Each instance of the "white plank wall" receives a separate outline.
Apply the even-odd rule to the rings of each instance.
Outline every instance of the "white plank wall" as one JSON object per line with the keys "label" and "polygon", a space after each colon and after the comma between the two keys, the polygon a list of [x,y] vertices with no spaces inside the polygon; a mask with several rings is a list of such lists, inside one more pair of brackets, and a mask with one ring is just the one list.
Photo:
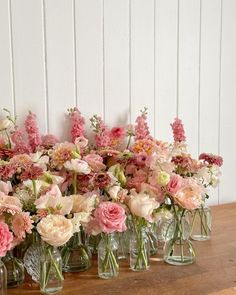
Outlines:
{"label": "white plank wall", "polygon": [[235,152],[236,136],[236,118],[235,114],[236,102],[236,0],[33,0],[0,0],[0,108],[6,107],[19,117],[21,124],[29,109],[38,114],[41,133],[55,133],[61,140],[69,138],[66,116],[67,108],[77,106],[88,120],[94,114],[102,115],[108,125],[127,124],[134,121],[139,112],[144,106],[148,106],[148,119],[151,132],[159,139],[168,140],[172,138],[170,124],[177,115],[184,121],[190,151],[194,156],[203,151],[223,154],[224,159],[223,176],[219,190],[212,192],[211,204],[230,202],[236,200],[232,187],[236,162]]}

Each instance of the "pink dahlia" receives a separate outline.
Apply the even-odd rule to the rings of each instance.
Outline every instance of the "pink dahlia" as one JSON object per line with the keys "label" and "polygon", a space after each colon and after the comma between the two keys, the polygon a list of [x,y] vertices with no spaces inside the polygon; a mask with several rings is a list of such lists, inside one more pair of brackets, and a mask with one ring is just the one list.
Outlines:
{"label": "pink dahlia", "polygon": [[7,224],[3,222],[0,222],[0,257],[4,257],[5,256],[7,251],[11,249],[11,244],[13,240],[13,236],[11,232],[10,232]]}

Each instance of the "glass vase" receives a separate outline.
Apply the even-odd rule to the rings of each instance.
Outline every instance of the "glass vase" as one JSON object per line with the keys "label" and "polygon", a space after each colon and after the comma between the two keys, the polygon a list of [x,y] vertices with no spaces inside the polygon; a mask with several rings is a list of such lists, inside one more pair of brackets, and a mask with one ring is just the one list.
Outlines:
{"label": "glass vase", "polygon": [[118,259],[120,260],[124,259],[128,259],[129,255],[130,241],[130,232],[128,228],[125,232],[117,233],[118,241]]}
{"label": "glass vase", "polygon": [[192,244],[189,239],[190,235],[190,227],[186,217],[185,210],[174,206],[174,210],[175,212],[173,222],[174,229],[173,232],[173,237],[165,244],[164,253],[164,261],[169,264],[176,265],[186,265],[194,263],[196,258],[195,251]]}
{"label": "glass vase", "polygon": [[5,266],[1,259],[1,256],[0,258],[0,295],[6,295],[7,293],[7,271]]}
{"label": "glass vase", "polygon": [[101,235],[99,234],[97,235],[87,235],[86,238],[86,245],[88,249],[88,251],[91,255],[93,254],[97,254],[98,252],[98,247],[101,237]]}
{"label": "glass vase", "polygon": [[57,248],[49,245],[45,243],[45,244],[42,251],[40,263],[40,292],[44,294],[55,294],[61,291],[63,287],[63,281],[64,279],[62,273],[62,260],[61,255]]}
{"label": "glass vase", "polygon": [[13,252],[12,251],[8,251],[5,257],[2,259],[7,271],[7,287],[9,288],[13,288],[21,285],[24,281],[24,267],[23,262],[19,259],[13,256]]}
{"label": "glass vase", "polygon": [[201,205],[201,207],[196,209],[192,211],[189,211],[188,214],[191,230],[190,235],[193,240],[202,241],[209,240],[211,237],[211,231],[212,217],[210,208],[204,205]]}
{"label": "glass vase", "polygon": [[101,235],[101,239],[98,246],[98,275],[100,278],[107,279],[111,279],[117,276],[118,276],[119,272],[118,255],[118,243],[116,239],[115,240],[115,235],[116,234],[113,233],[109,234],[103,234]]}
{"label": "glass vase", "polygon": [[148,228],[146,232],[148,240],[149,240],[150,252],[150,256],[156,255],[157,253],[158,248],[157,231],[157,225],[154,221]]}
{"label": "glass vase", "polygon": [[42,249],[42,243],[41,238],[37,231],[33,231],[29,239],[30,240],[28,249],[25,252],[23,260],[24,264],[25,267],[27,272],[35,282],[39,282],[40,278],[40,261]]}
{"label": "glass vase", "polygon": [[81,272],[87,270],[91,265],[91,261],[87,246],[82,242],[81,232],[75,232],[73,236],[68,242],[62,249],[61,252],[63,264],[63,271],[66,272]]}
{"label": "glass vase", "polygon": [[150,260],[149,262],[150,254],[150,244],[149,240],[147,236],[146,229],[145,227],[138,227],[134,225],[133,231],[131,235],[130,242],[130,268],[134,271],[144,271],[149,269],[150,267]]}

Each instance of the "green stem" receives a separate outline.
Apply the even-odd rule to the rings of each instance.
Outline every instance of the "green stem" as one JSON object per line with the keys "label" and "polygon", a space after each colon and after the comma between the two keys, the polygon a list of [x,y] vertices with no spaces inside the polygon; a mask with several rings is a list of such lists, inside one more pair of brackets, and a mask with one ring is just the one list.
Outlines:
{"label": "green stem", "polygon": [[57,264],[53,258],[51,251],[50,247],[49,249],[48,247],[48,252],[52,262],[57,275],[60,280],[63,281],[64,279],[64,278],[60,270],[59,269]]}
{"label": "green stem", "polygon": [[8,148],[11,149],[12,145],[11,146],[11,141],[8,133],[6,129],[4,130],[8,140]]}
{"label": "green stem", "polygon": [[37,193],[36,184],[36,180],[32,180],[33,194],[35,198],[36,201],[37,198]]}
{"label": "green stem", "polygon": [[129,135],[128,143],[127,144],[126,149],[128,149],[131,141],[132,135]]}
{"label": "green stem", "polygon": [[77,173],[74,173],[73,176],[73,188],[74,194],[77,194]]}

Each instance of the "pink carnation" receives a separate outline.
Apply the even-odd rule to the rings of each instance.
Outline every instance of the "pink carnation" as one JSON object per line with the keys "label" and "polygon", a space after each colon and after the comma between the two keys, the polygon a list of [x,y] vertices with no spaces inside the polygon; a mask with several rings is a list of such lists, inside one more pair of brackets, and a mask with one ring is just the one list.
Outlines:
{"label": "pink carnation", "polygon": [[69,110],[69,113],[71,125],[71,136],[72,142],[75,142],[76,138],[79,137],[84,136],[85,130],[85,120],[81,115],[80,111],[76,107],[73,109]]}
{"label": "pink carnation", "polygon": [[89,154],[82,159],[87,162],[90,167],[91,167],[94,172],[98,172],[105,169],[106,167],[103,163],[103,158],[100,156],[96,154]]}
{"label": "pink carnation", "polygon": [[27,233],[31,233],[32,231],[33,225],[32,224],[33,222],[30,217],[29,212],[22,212],[22,213],[14,215],[12,222],[13,231],[16,237],[21,239],[25,238],[26,234]]}
{"label": "pink carnation", "polygon": [[0,257],[4,257],[5,256],[7,251],[11,249],[11,244],[13,240],[13,236],[11,232],[10,232],[8,227],[6,223],[2,222],[0,222]]}
{"label": "pink carnation", "polygon": [[38,126],[37,127],[36,115],[31,112],[30,111],[27,117],[26,116],[25,124],[25,128],[28,135],[28,140],[32,151],[35,152],[37,148],[41,143],[41,135],[40,137]]}
{"label": "pink carnation", "polygon": [[99,206],[95,209],[94,216],[96,221],[102,233],[111,233],[116,231],[118,232],[122,232],[126,230],[126,223],[125,225],[126,216],[124,208],[119,205],[120,204],[109,202],[103,202],[99,204]]}
{"label": "pink carnation", "polygon": [[172,129],[173,131],[174,141],[177,142],[185,141],[186,140],[184,128],[182,122],[179,118],[176,118],[174,122],[174,123],[171,124]]}

